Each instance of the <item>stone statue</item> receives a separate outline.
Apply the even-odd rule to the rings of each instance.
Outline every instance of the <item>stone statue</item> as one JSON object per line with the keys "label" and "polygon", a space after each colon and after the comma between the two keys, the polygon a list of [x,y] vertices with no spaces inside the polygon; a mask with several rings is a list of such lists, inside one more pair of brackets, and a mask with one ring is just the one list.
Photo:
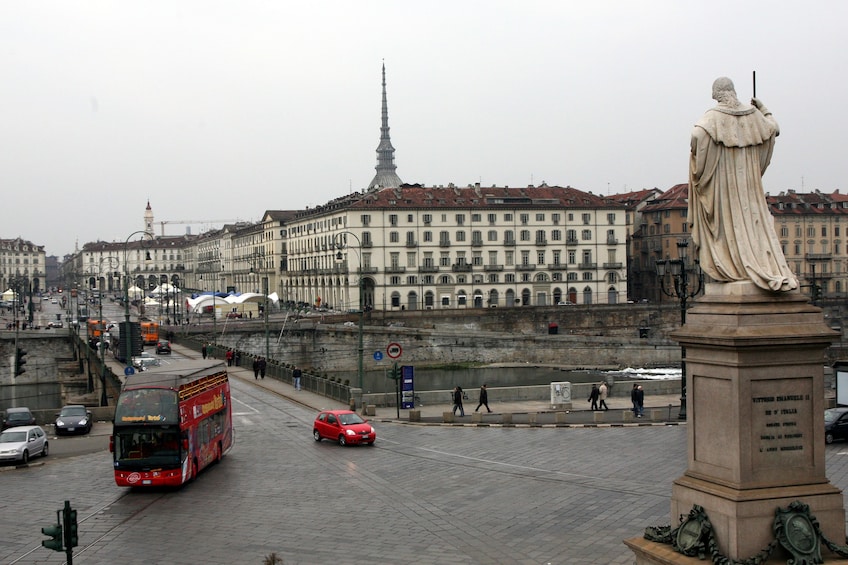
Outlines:
{"label": "stone statue", "polygon": [[787,263],[778,240],[762,186],[762,176],[770,162],[775,141],[779,128],[770,111],[756,98],[752,99],[753,106],[739,102],[732,81],[727,77],[715,79],[712,96],[719,104],[708,111],[696,124],[692,132],[689,185],[689,217],[693,242],[703,271],[717,282],[751,281],[760,288],[776,292],[791,291],[799,286]]}

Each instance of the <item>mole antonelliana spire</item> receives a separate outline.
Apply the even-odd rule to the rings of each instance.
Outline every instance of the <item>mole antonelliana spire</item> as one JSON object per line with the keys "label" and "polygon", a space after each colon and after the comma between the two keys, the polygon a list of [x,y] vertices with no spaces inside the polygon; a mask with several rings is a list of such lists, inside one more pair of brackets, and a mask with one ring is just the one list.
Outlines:
{"label": "mole antonelliana spire", "polygon": [[377,157],[376,174],[367,189],[385,188],[388,187],[395,188],[399,187],[402,183],[395,171],[397,166],[394,163],[394,148],[391,143],[388,122],[388,114],[386,88],[386,76],[385,65],[383,62],[382,71],[382,97],[381,132],[379,145],[377,149]]}

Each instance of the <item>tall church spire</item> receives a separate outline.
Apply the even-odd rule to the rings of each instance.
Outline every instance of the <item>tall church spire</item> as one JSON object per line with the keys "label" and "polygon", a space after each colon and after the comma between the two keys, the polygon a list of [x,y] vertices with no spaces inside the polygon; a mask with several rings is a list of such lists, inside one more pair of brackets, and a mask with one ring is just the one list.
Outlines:
{"label": "tall church spire", "polygon": [[153,224],[154,222],[154,217],[152,209],[148,200],[144,215],[144,223],[145,227],[144,231],[147,238],[152,238],[155,236]]}
{"label": "tall church spire", "polygon": [[382,99],[381,130],[380,141],[377,150],[377,156],[376,175],[369,185],[369,189],[389,187],[396,188],[402,184],[401,180],[395,172],[394,155],[395,150],[391,143],[388,122],[388,113],[386,87],[386,76],[385,65],[383,62],[382,69]]}

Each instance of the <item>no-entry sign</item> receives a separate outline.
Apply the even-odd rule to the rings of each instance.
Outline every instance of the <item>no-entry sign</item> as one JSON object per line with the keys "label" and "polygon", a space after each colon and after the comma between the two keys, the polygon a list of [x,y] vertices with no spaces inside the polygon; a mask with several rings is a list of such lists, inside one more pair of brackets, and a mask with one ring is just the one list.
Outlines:
{"label": "no-entry sign", "polygon": [[388,356],[392,359],[396,359],[400,357],[402,353],[402,346],[398,343],[390,343],[387,347],[386,351]]}

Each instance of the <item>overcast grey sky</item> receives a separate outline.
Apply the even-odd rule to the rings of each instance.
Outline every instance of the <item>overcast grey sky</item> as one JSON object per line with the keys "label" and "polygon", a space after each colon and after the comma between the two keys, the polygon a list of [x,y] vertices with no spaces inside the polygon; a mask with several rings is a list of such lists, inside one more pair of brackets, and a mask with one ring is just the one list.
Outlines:
{"label": "overcast grey sky", "polygon": [[[258,220],[266,209],[302,209],[366,187],[374,175],[380,123],[381,65],[385,59],[391,134],[398,174],[406,183],[519,186],[544,182],[604,194],[686,183],[691,125],[711,106],[711,82],[720,75],[732,77],[743,102],[752,96],[751,73],[757,71],[757,95],[775,115],[782,130],[765,183],[769,192],[848,189],[841,177],[848,98],[846,75],[848,3],[840,1],[783,2],[679,1],[436,1],[419,2],[323,1],[319,2],[172,0],[9,1],[0,3],[0,185],[3,205],[1,238],[25,237],[60,256],[91,240],[121,241],[141,227],[144,208],[149,198],[157,220]],[[167,234],[185,233],[185,225],[167,225]],[[210,226],[197,224],[194,234]]]}

